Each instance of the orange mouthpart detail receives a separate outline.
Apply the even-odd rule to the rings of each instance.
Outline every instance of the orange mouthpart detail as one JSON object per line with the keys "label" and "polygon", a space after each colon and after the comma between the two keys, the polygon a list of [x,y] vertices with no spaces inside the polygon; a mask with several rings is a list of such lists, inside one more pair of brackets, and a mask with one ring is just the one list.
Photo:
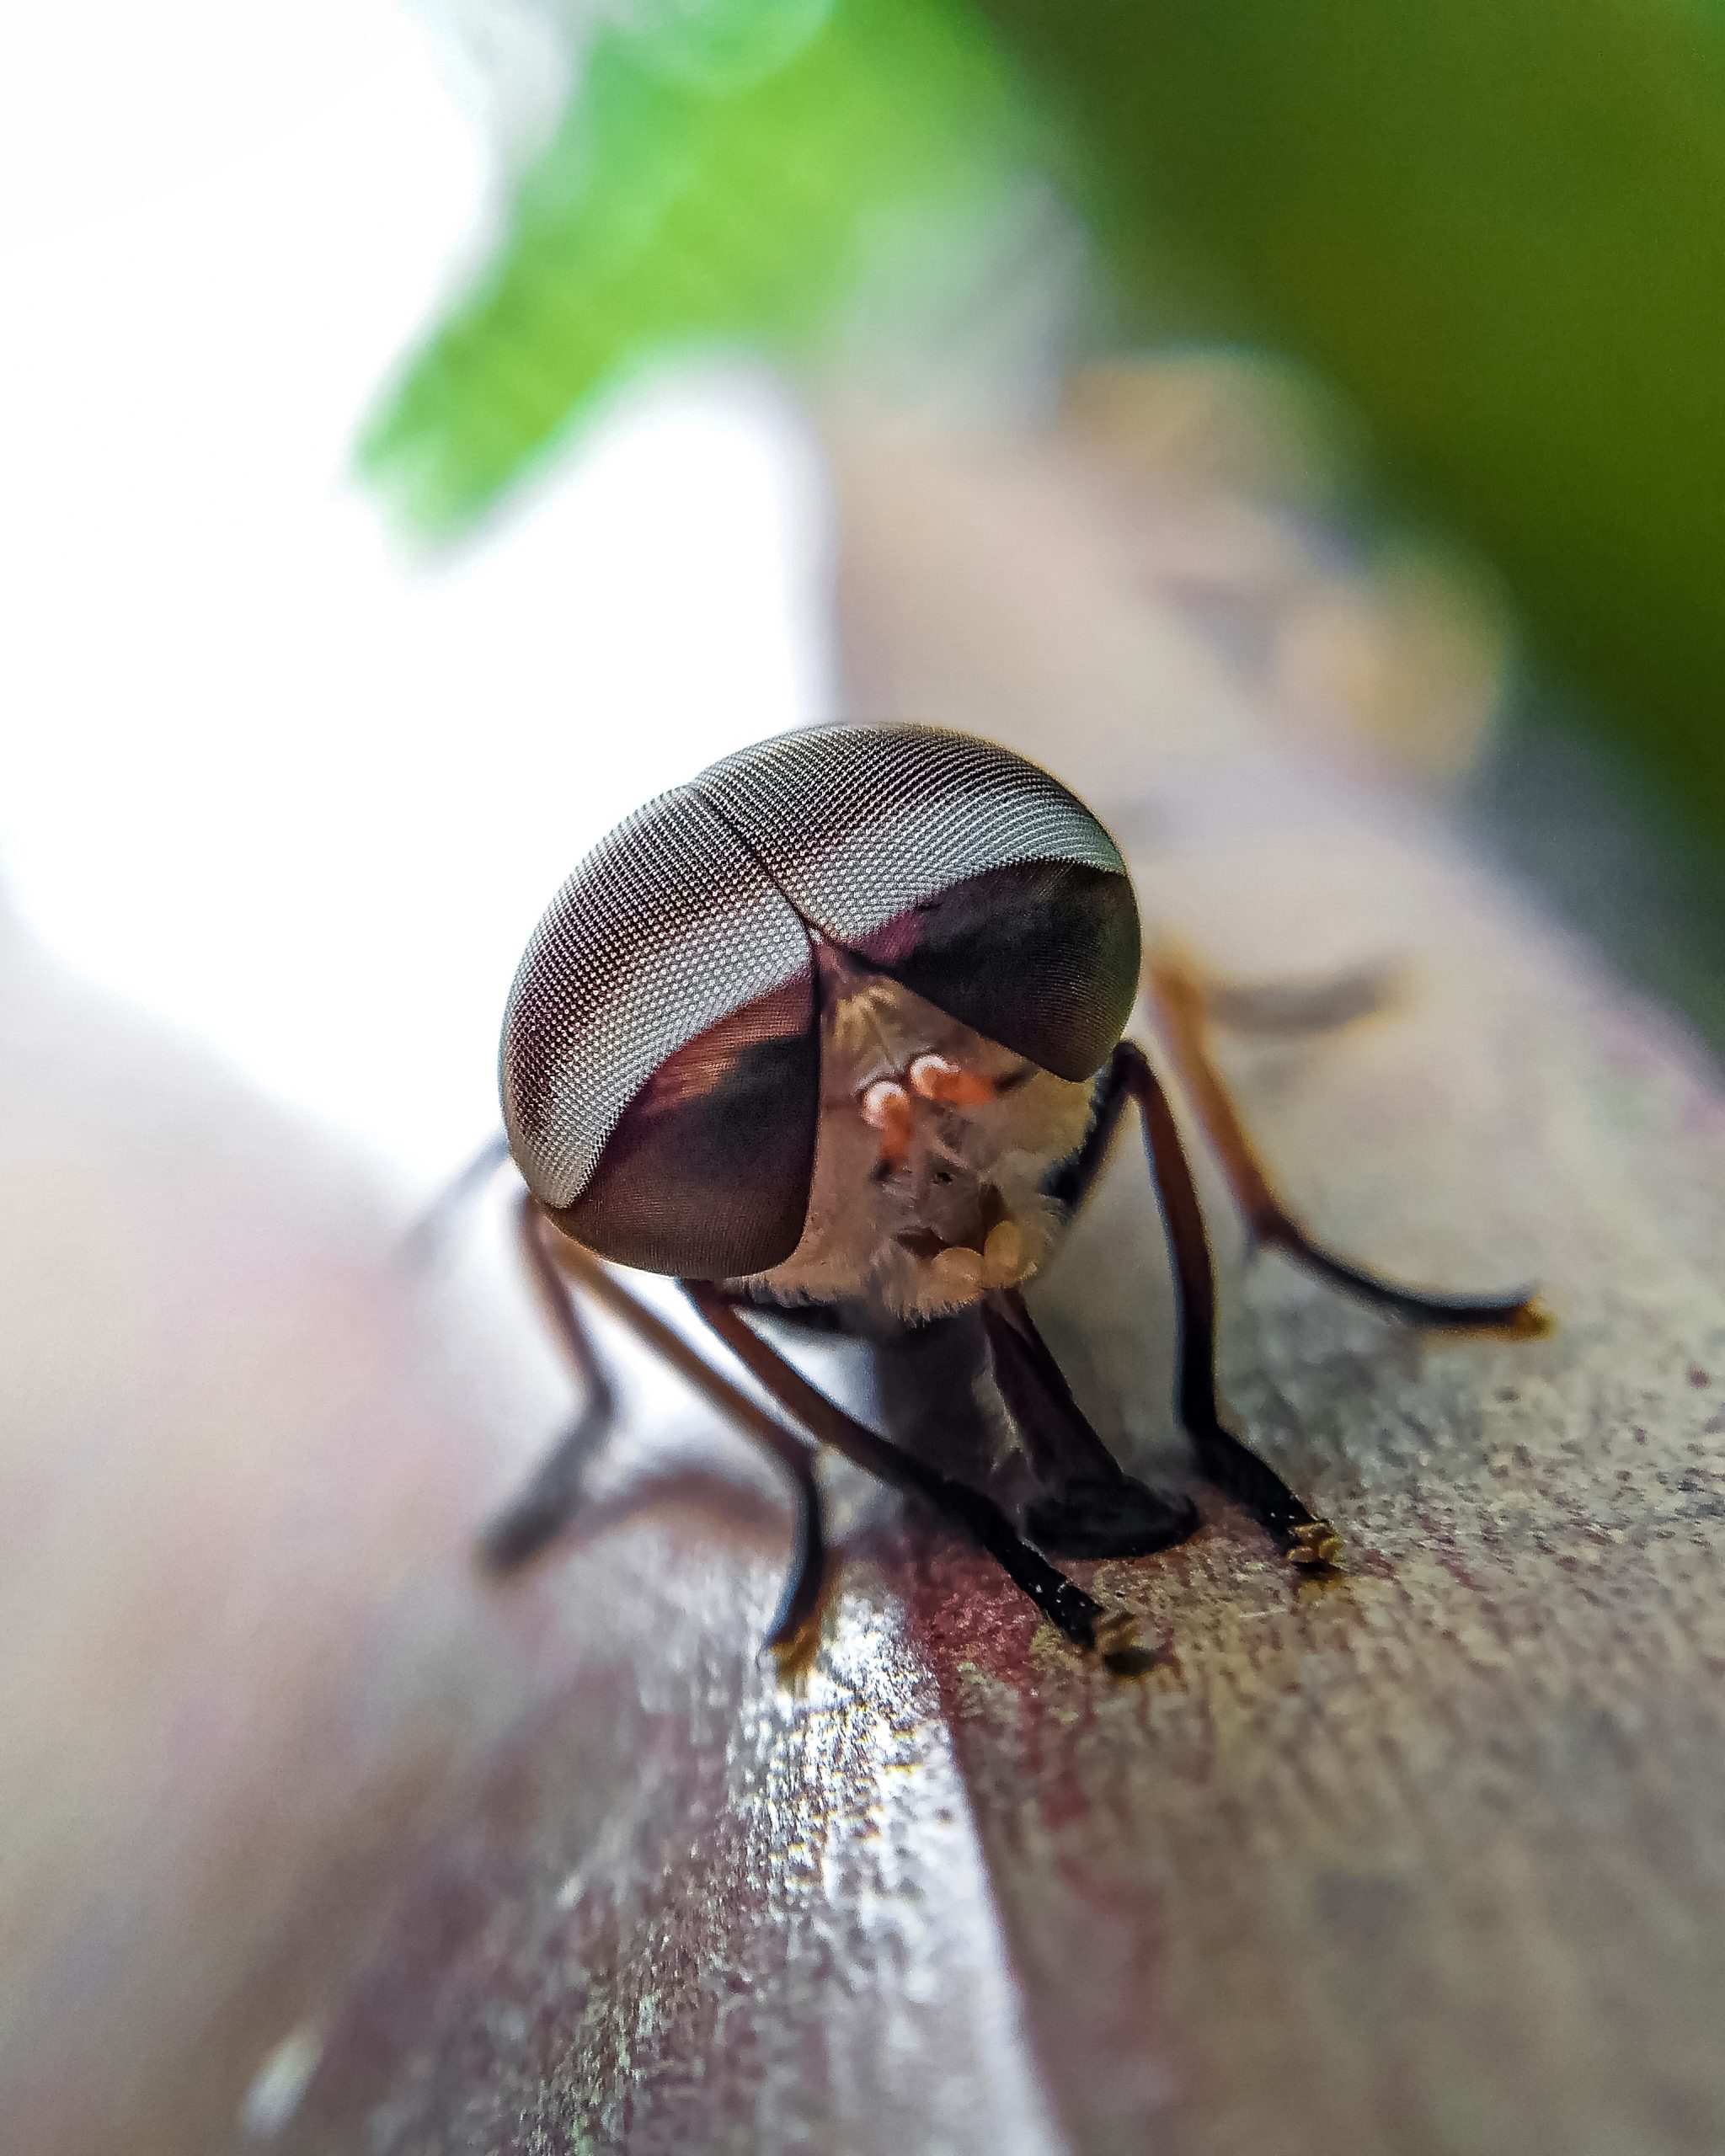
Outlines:
{"label": "orange mouthpart detail", "polygon": [[997,1089],[994,1081],[933,1054],[924,1054],[913,1059],[906,1074],[911,1088],[921,1098],[948,1106],[973,1107],[995,1099]]}
{"label": "orange mouthpart detail", "polygon": [[870,1085],[862,1095],[861,1111],[865,1121],[881,1134],[881,1160],[895,1168],[908,1160],[911,1135],[912,1107],[909,1093],[895,1080],[880,1080]]}

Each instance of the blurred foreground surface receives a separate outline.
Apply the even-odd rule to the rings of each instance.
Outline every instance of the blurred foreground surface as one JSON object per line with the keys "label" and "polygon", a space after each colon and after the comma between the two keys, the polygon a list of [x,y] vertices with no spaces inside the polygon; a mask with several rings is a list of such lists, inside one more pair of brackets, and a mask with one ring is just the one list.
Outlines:
{"label": "blurred foreground surface", "polygon": [[[734,1440],[612,1340],[628,1422],[571,1545],[506,1594],[471,1577],[469,1532],[566,1411],[567,1392],[488,1235],[442,1277],[409,1281],[355,1172],[104,1018],[20,954],[6,1001],[5,1267],[19,1326],[8,1411],[3,1913],[11,1960],[0,2054],[17,2145],[56,2156],[272,2146],[304,2156],[538,2151],[1230,2151],[1702,2152],[1722,2141],[1725,1556],[1725,1102],[1696,1050],[1485,875],[1428,813],[1297,742],[1278,607],[1176,605],[1135,496],[1076,447],[939,449],[852,416],[833,419],[846,659],[857,707],[980,727],[1053,763],[1110,819],[1135,866],[1147,921],[1236,978],[1308,977],[1394,953],[1407,967],[1396,1007],[1333,1038],[1242,1056],[1236,1073],[1276,1175],[1330,1242],[1385,1270],[1455,1288],[1544,1279],[1560,1326],[1546,1342],[1423,1343],[1267,1258],[1248,1267],[1215,1177],[1205,1176],[1223,1286],[1225,1385],[1244,1422],[1345,1535],[1347,1575],[1303,1588],[1224,1504],[1187,1549],[1098,1572],[1165,1652],[1141,1684],[1080,1665],[984,1563],[845,1486],[854,1529],[814,1667],[793,1687],[756,1659],[786,1542],[777,1498]],[[1081,1396],[1125,1454],[1179,1471],[1166,1403],[1167,1288],[1140,1163],[1124,1145],[1098,1204],[1037,1299]]]}

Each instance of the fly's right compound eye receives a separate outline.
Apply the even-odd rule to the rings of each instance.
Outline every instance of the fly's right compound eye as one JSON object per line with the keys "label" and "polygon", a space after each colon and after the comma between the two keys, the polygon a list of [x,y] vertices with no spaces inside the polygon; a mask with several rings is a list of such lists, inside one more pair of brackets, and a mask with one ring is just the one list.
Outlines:
{"label": "fly's right compound eye", "polygon": [[686,788],[662,797],[622,824],[578,867],[543,917],[519,969],[505,1015],[501,1059],[504,1113],[513,1153],[530,1187],[560,1226],[595,1253],[633,1266],[692,1278],[721,1279],[765,1270],[789,1256],[800,1239],[809,1196],[820,1091],[819,1033],[809,939],[799,917],[725,822]]}

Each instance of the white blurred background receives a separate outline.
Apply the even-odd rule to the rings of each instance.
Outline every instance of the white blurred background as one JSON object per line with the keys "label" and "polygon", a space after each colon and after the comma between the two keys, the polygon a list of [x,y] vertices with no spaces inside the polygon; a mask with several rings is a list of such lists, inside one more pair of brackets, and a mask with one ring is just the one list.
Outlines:
{"label": "white blurred background", "polygon": [[508,980],[534,920],[583,849],[636,803],[743,741],[824,715],[830,703],[820,469],[795,405],[768,378],[739,369],[670,377],[630,397],[521,504],[450,558],[414,560],[350,478],[350,446],[368,403],[482,239],[498,178],[462,79],[426,20],[387,0],[15,0],[0,24],[0,283],[9,325],[0,441],[5,508],[0,545],[0,899],[84,976],[201,1043],[268,1096],[365,1147],[409,1195],[431,1189],[494,1128],[496,1030]]}

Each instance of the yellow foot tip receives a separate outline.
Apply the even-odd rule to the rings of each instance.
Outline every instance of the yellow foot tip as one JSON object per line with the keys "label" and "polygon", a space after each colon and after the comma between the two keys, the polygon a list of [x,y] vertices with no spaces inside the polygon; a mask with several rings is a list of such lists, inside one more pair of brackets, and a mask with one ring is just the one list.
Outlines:
{"label": "yellow foot tip", "polygon": [[1541,1296],[1536,1294],[1529,1298],[1509,1320],[1503,1329],[1509,1338],[1527,1340],[1549,1337],[1557,1328],[1556,1315]]}
{"label": "yellow foot tip", "polygon": [[1158,1660],[1155,1650],[1140,1645],[1135,1620],[1126,1612],[1115,1612],[1103,1617],[1097,1623],[1092,1639],[1093,1647],[1102,1662],[1114,1675],[1133,1677],[1146,1674]]}
{"label": "yellow foot tip", "polygon": [[820,1642],[820,1624],[810,1622],[788,1638],[770,1642],[767,1650],[780,1682],[793,1687],[798,1686],[810,1674],[817,1661]]}
{"label": "yellow foot tip", "polygon": [[1303,1570],[1316,1571],[1335,1567],[1339,1562],[1342,1552],[1341,1538],[1327,1521],[1314,1520],[1295,1528],[1287,1551],[1290,1561]]}

